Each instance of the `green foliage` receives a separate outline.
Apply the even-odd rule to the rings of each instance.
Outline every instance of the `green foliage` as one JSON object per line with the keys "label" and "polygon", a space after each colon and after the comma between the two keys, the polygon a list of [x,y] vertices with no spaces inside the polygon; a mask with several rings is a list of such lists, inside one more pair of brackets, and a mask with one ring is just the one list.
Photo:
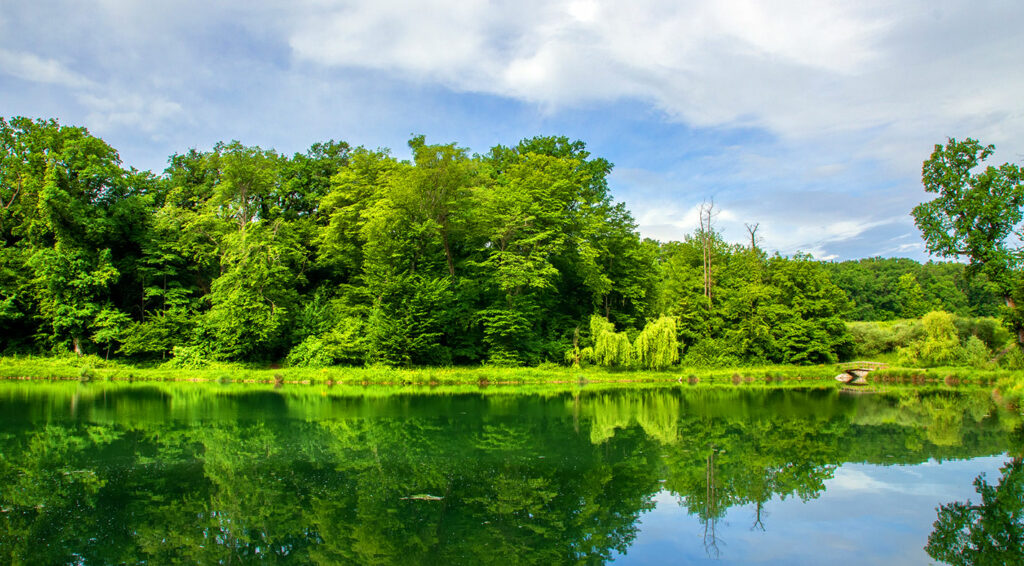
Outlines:
{"label": "green foliage", "polygon": [[685,346],[685,363],[708,364],[730,360],[746,363],[827,363],[845,355],[852,343],[840,316],[846,310],[848,303],[843,292],[830,281],[823,266],[806,255],[765,257],[760,251],[725,244],[717,235],[713,235],[711,247],[712,265],[712,302],[708,303],[703,286],[703,257],[699,240],[690,236],[683,242],[670,243],[663,248],[663,308],[678,321],[678,337]]}
{"label": "green foliage", "polygon": [[982,340],[975,336],[970,336],[964,344],[962,354],[962,362],[966,365],[976,368],[990,368],[992,356],[991,352]]}
{"label": "green foliage", "polygon": [[925,550],[935,560],[958,566],[967,566],[995,564],[1019,564],[1024,558],[1024,464],[1017,457],[1002,468],[998,485],[989,484],[983,474],[975,478],[974,485],[981,500],[976,504],[965,502],[955,502],[941,505]]}
{"label": "green foliage", "polygon": [[952,314],[942,311],[934,311],[925,315],[922,319],[922,326],[924,330],[923,338],[912,342],[900,350],[900,358],[902,362],[911,365],[919,364],[927,367],[945,365],[954,365],[962,359],[963,353],[958,337]]}
{"label": "green foliage", "polygon": [[172,350],[172,358],[163,364],[168,368],[183,369],[197,369],[205,367],[209,364],[208,355],[198,346],[174,346]]}
{"label": "green foliage", "polygon": [[635,340],[633,347],[637,361],[643,367],[648,369],[661,370],[665,369],[679,360],[679,346],[677,338],[677,326],[675,318],[667,316],[662,316],[646,325]]}
{"label": "green foliage", "polygon": [[[730,244],[709,227],[676,243],[642,240],[629,210],[612,200],[607,181],[612,165],[566,137],[534,137],[478,155],[453,143],[431,145],[422,135],[410,139],[411,161],[398,161],[385,150],[372,151],[331,140],[291,156],[234,141],[172,155],[162,175],[126,169],[112,147],[84,130],[49,121],[16,118],[0,121],[0,340],[6,352],[76,352],[142,363],[179,362],[185,352],[202,352],[202,362],[259,363],[286,361],[297,368],[368,364],[383,366],[467,365],[518,366],[560,361],[663,370],[684,357],[685,364],[824,364],[860,352],[881,352],[918,342],[922,327],[847,327],[840,317],[886,319],[941,308],[961,314],[996,314],[992,301],[1008,279],[995,271],[967,280],[960,265],[877,259],[826,265],[801,254],[788,258]],[[999,351],[1007,335],[991,321],[958,322],[961,343],[976,335],[990,351]],[[992,190],[1014,202],[1013,169],[1005,167],[970,179],[971,190]]]}
{"label": "green foliage", "polygon": [[366,325],[362,319],[351,317],[345,317],[337,320],[336,325],[325,333],[309,336],[292,348],[287,357],[287,361],[290,365],[306,367],[324,367],[340,364],[350,365],[362,363],[366,359],[368,346],[366,332]]}
{"label": "green foliage", "polygon": [[699,339],[688,347],[681,363],[682,367],[714,368],[737,367],[743,365],[734,346],[722,340],[708,337]]}
{"label": "green foliage", "polygon": [[[973,171],[995,151],[994,145],[984,146],[970,137],[960,142],[950,137],[945,146],[937,145],[922,169],[922,180],[926,191],[938,195],[933,200],[916,206],[912,213],[930,252],[945,257],[965,257],[969,259],[971,273],[983,273],[997,285],[1008,304],[1012,304],[1012,296],[1020,285],[1020,249],[1014,231],[1024,217],[1024,178],[1018,165],[1006,163],[997,167],[990,166],[979,172]],[[1024,332],[1018,324],[1019,340],[1024,340]]]}
{"label": "green foliage", "polygon": [[109,308],[101,311],[97,314],[94,320],[94,326],[96,330],[91,337],[92,341],[99,345],[107,347],[105,357],[109,358],[111,349],[114,345],[124,341],[131,327],[131,318],[126,314],[118,310]]}
{"label": "green foliage", "polygon": [[831,280],[847,294],[852,304],[844,315],[850,321],[881,321],[919,317],[930,310],[944,310],[963,317],[996,315],[1003,300],[998,288],[981,273],[969,278],[964,264],[953,262],[929,262],[922,264],[907,258],[876,258],[824,263]]}
{"label": "green foliage", "polygon": [[894,351],[897,345],[896,331],[892,325],[884,326],[870,322],[855,322],[847,324],[854,344],[854,355],[858,357],[871,358],[886,353]]}
{"label": "green foliage", "polygon": [[1024,369],[1024,349],[1016,345],[999,360],[999,365],[1004,368],[1012,370],[1020,370]]}
{"label": "green foliage", "polygon": [[633,358],[633,349],[625,332],[614,332],[615,325],[599,315],[592,315],[590,319],[590,330],[593,343],[592,354],[593,360],[598,364],[604,366],[629,366]]}
{"label": "green foliage", "polygon": [[913,214],[931,252],[947,257],[967,256],[973,265],[988,272],[991,279],[1005,285],[1013,262],[1013,252],[1006,241],[1023,217],[1024,193],[1019,166],[1012,164],[1004,164],[997,168],[989,165],[983,172],[973,173],[974,169],[995,151],[994,145],[983,146],[976,140],[968,138],[962,141],[950,138],[945,146],[938,145],[922,168],[922,180],[926,191],[938,195],[933,200],[915,207]]}
{"label": "green foliage", "polygon": [[[945,327],[946,336],[942,338],[948,351],[931,361],[922,358],[925,345],[931,339],[931,348],[936,347],[936,340],[931,337],[923,319],[908,319],[880,322],[853,322],[847,324],[854,343],[853,356],[857,358],[870,359],[878,357],[885,359],[896,359],[891,355],[899,351],[903,362],[912,365],[935,365],[964,364],[971,367],[985,368],[990,366],[996,352],[1001,351],[1010,339],[1009,332],[995,319],[984,317],[967,317],[951,316],[957,343],[954,347],[949,327]],[[930,319],[936,318],[934,314],[929,314]],[[933,331],[935,325],[933,320],[931,324]],[[948,317],[940,317],[948,322]]]}
{"label": "green foliage", "polygon": [[989,317],[966,318],[958,316],[954,321],[961,341],[964,342],[971,337],[978,337],[988,349],[995,350],[1001,349],[1013,338],[1002,323],[997,319]]}
{"label": "green foliage", "polygon": [[901,318],[915,318],[923,315],[929,309],[924,297],[924,291],[912,273],[906,273],[900,276],[897,286],[897,296],[900,306],[900,310],[899,314]]}

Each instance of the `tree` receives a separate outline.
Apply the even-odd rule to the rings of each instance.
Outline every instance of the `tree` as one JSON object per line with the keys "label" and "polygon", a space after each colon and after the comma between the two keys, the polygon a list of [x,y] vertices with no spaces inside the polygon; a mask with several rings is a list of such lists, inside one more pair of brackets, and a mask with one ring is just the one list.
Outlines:
{"label": "tree", "polygon": [[[938,194],[937,198],[917,206],[912,211],[916,224],[921,231],[928,251],[939,256],[969,259],[971,272],[981,272],[1000,286],[1008,308],[1016,310],[1014,294],[1019,284],[1019,270],[1023,250],[1009,242],[1010,236],[1019,235],[1016,228],[1024,216],[1024,186],[1019,165],[1005,163],[999,167],[989,166],[981,172],[973,171],[995,151],[994,145],[983,146],[976,140],[970,138],[960,141],[950,138],[945,146],[936,145],[931,157],[923,164],[922,179],[926,192]],[[1020,343],[1024,343],[1024,327],[1019,322],[1014,324]]]}
{"label": "tree", "polygon": [[677,339],[677,330],[675,317],[662,316],[656,320],[648,323],[637,337],[634,343],[633,347],[636,358],[640,365],[648,369],[663,370],[679,360],[679,347]]}
{"label": "tree", "polygon": [[615,332],[613,324],[603,317],[595,314],[591,316],[590,324],[591,338],[594,344],[593,349],[593,357],[598,364],[605,366],[628,366],[632,358],[632,350],[630,342],[625,332]]}
{"label": "tree", "polygon": [[925,333],[921,340],[913,342],[900,351],[901,358],[912,364],[920,363],[928,366],[953,365],[962,357],[962,353],[953,316],[949,313],[941,311],[935,311],[927,314],[922,318],[922,323]]}
{"label": "tree", "polygon": [[[101,310],[121,307],[132,293],[114,293],[114,287],[133,262],[136,223],[146,223],[146,199],[139,187],[149,177],[122,170],[118,153],[101,139],[91,136],[86,129],[59,125],[55,120],[48,121],[14,117],[10,122],[0,119],[0,241],[4,250],[0,262],[0,329],[35,335],[35,339],[60,350],[69,344],[76,353],[84,354]],[[36,324],[26,324],[34,314]]]}
{"label": "tree", "polygon": [[897,285],[897,291],[896,295],[898,300],[899,312],[902,318],[916,318],[922,315],[927,309],[927,304],[925,303],[923,290],[914,275],[910,273],[905,273],[899,277]]}
{"label": "tree", "polygon": [[712,287],[714,283],[712,276],[712,249],[715,234],[712,225],[714,205],[713,200],[704,202],[701,205],[699,213],[700,221],[700,228],[697,234],[701,242],[703,258],[703,272],[704,294],[710,311],[712,304]]}

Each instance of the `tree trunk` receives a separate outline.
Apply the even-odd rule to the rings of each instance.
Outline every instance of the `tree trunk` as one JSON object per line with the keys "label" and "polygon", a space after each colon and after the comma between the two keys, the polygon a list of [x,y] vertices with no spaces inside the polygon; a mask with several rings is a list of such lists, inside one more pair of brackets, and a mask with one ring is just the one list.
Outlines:
{"label": "tree trunk", "polygon": [[455,273],[453,259],[449,244],[448,238],[446,230],[442,229],[441,232],[441,236],[445,253],[446,255],[447,266],[451,277],[454,279]]}
{"label": "tree trunk", "polygon": [[713,239],[712,222],[714,202],[703,202],[700,209],[700,240],[702,249],[703,265],[704,294],[707,300],[709,312],[712,308],[712,280],[711,276],[712,262],[712,247]]}
{"label": "tree trunk", "polygon": [[[1017,335],[1018,345],[1024,346],[1024,327],[1017,327]],[[1014,299],[1009,295],[1004,296],[1006,306],[1013,310],[1017,308]]]}
{"label": "tree trunk", "polygon": [[78,357],[81,357],[83,354],[80,338],[76,336],[72,338],[74,351]]}

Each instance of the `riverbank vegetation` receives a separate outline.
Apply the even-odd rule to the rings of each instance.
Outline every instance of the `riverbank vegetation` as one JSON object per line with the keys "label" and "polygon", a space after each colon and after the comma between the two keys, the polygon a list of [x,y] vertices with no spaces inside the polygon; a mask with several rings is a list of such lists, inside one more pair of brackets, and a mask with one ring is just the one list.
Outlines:
{"label": "riverbank vegetation", "polygon": [[[730,244],[716,228],[713,202],[702,206],[700,227],[681,241],[663,243],[640,238],[630,212],[613,200],[606,181],[613,165],[565,137],[537,137],[475,155],[455,144],[429,144],[422,136],[410,139],[411,161],[400,161],[388,153],[329,140],[292,156],[235,142],[173,155],[160,175],[123,166],[115,149],[83,129],[48,120],[0,119],[0,322],[4,375],[74,377],[73,372],[126,375],[249,375],[344,376],[394,372],[393,368],[489,368],[479,372],[500,375],[498,368],[543,365],[538,373],[616,375],[638,368],[652,373],[627,379],[685,379],[715,371],[757,378],[773,373],[825,376],[839,360],[876,356],[908,368],[961,366],[960,372],[997,373],[1024,367],[1024,357],[993,315],[1003,316],[1015,331],[1015,309],[1004,307],[1013,270],[958,264],[879,259],[828,264],[799,253],[789,258],[761,250],[753,223],[748,244]],[[419,369],[408,375],[472,374],[474,369]]]}

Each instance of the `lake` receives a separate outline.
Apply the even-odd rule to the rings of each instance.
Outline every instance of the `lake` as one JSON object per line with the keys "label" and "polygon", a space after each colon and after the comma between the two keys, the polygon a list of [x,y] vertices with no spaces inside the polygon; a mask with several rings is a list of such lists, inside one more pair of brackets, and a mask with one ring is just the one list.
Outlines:
{"label": "lake", "polygon": [[986,390],[904,390],[860,395],[830,387],[818,389],[689,386],[655,387],[413,388],[100,383],[4,382],[0,384],[0,562],[15,564],[602,564],[718,563],[723,564],[933,564],[925,549],[941,503],[980,501],[973,482],[980,473],[994,485],[1024,447],[1020,416],[997,407]]}

